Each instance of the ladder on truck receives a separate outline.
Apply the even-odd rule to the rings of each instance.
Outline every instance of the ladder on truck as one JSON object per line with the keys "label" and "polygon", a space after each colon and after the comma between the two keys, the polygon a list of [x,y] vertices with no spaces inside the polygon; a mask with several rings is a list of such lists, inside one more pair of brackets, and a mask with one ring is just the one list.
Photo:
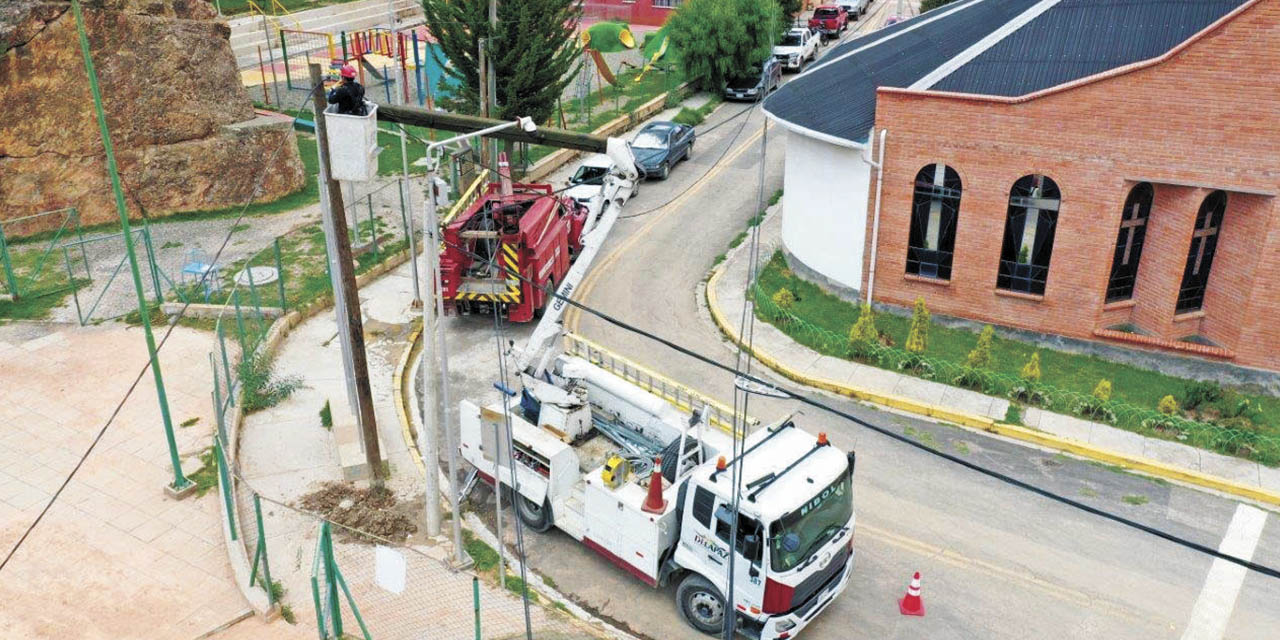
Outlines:
{"label": "ladder on truck", "polygon": [[[693,414],[689,422],[681,432],[680,442],[677,454],[676,471],[673,479],[678,482],[691,473],[698,466],[704,462],[703,428],[708,419],[711,407],[705,404],[701,412]],[[696,429],[696,445],[691,450],[688,446],[688,440],[690,431]]]}

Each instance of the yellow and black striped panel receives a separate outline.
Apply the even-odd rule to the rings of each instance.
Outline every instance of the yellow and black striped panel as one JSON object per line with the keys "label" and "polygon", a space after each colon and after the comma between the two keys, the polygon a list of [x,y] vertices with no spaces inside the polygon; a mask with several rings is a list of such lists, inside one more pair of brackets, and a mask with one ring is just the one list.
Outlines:
{"label": "yellow and black striped panel", "polygon": [[521,299],[521,293],[520,288],[517,284],[509,282],[505,293],[497,294],[492,293],[470,292],[459,292],[454,299],[465,301],[493,301],[502,302],[510,304],[518,304]]}

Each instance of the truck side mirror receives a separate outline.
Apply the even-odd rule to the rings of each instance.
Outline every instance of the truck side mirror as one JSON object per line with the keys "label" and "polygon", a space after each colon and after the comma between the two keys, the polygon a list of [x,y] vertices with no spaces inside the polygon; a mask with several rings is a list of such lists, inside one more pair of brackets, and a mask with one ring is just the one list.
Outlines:
{"label": "truck side mirror", "polygon": [[849,467],[849,471],[851,478],[854,472],[856,461],[856,453],[853,449],[847,452],[847,458]]}
{"label": "truck side mirror", "polygon": [[[760,541],[759,536],[755,535],[747,535],[743,537],[743,556],[754,563],[759,556],[760,547],[759,549]],[[753,566],[751,575],[754,577],[758,574]]]}

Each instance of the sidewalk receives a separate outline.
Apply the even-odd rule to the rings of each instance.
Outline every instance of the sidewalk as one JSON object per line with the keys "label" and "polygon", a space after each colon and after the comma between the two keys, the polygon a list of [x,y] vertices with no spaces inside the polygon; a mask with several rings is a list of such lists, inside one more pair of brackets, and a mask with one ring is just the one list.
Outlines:
{"label": "sidewalk", "polygon": [[[1272,503],[1280,505],[1280,471],[1248,460],[1222,455],[1174,442],[1144,436],[1107,425],[1029,407],[1024,409],[1023,421],[1029,430],[1001,425],[1009,400],[821,354],[797,343],[771,324],[756,320],[753,344],[757,357],[787,377],[845,395],[866,399],[914,413],[922,413],[1044,446],[1066,450],[1071,453]],[[749,243],[745,242],[728,254],[708,283],[708,299],[713,317],[728,319],[728,325],[736,338],[737,319],[741,317],[748,276]],[[781,203],[775,206],[761,226],[760,245],[762,262],[781,246]],[[1240,489],[1200,482],[1181,473],[1210,476],[1222,485],[1238,485]],[[1139,463],[1145,460],[1157,465],[1130,464],[1120,458]],[[1063,440],[1066,446],[1056,446],[1052,440]],[[1250,495],[1250,490],[1259,491],[1264,495]]]}
{"label": "sidewalk", "polygon": [[[300,629],[315,634],[316,619],[311,600],[310,576],[318,523],[314,516],[268,502],[293,504],[325,482],[342,480],[349,453],[338,454],[343,447],[360,447],[355,438],[355,420],[341,375],[341,359],[333,311],[328,309],[296,326],[276,352],[276,375],[299,377],[305,385],[275,407],[245,417],[238,459],[244,480],[264,496],[263,509],[272,577],[285,587],[284,602],[292,607]],[[404,264],[360,290],[371,382],[383,455],[390,464],[391,478],[387,484],[402,504],[410,505],[419,529],[402,544],[392,546],[407,562],[405,590],[397,594],[381,588],[374,578],[374,545],[350,541],[334,528],[334,555],[371,634],[379,640],[472,637],[472,573],[451,570],[445,562],[452,552],[446,537],[427,538],[421,509],[424,483],[409,450],[395,405],[393,380],[417,314],[408,308],[412,297],[411,263]],[[523,610],[519,598],[482,581],[479,588],[485,638],[523,637]],[[536,637],[561,638],[593,638],[599,636],[570,619],[534,604],[531,611]],[[332,431],[322,427],[317,413],[328,400],[334,421]],[[240,506],[242,523],[253,523],[243,499]]]}
{"label": "sidewalk", "polygon": [[[64,492],[0,574],[0,626],[5,638],[193,638],[238,617],[249,608],[233,581],[221,535],[217,491],[179,501],[167,498],[162,488],[173,480],[152,379],[148,372]],[[141,330],[114,323],[84,328],[73,325],[23,323],[0,326],[0,554],[8,553],[79,460],[148,359]],[[187,457],[210,446],[214,421],[210,398],[209,333],[178,327],[160,353],[179,451]],[[178,426],[191,419],[199,419],[190,427]]]}

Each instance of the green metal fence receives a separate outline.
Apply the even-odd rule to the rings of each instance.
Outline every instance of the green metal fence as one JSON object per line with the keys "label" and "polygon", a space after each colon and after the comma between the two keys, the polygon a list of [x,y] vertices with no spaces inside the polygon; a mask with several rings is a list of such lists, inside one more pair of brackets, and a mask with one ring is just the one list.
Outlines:
{"label": "green metal fence", "polygon": [[[0,222],[0,294],[12,300],[28,297],[36,297],[63,292],[72,286],[72,278],[63,277],[57,267],[57,249],[70,238],[84,239],[77,208],[72,207],[24,216]],[[30,240],[16,240],[10,237],[52,227],[51,231],[35,232]],[[88,258],[81,246],[78,258],[88,267]]]}
{"label": "green metal fence", "polygon": [[339,596],[340,588],[353,619],[358,625],[364,639],[371,640],[371,636],[342,573],[334,559],[334,552],[330,522],[322,521],[319,525],[319,533],[311,571],[311,581],[313,601],[316,613],[320,640],[341,639],[345,637],[342,601]]}
{"label": "green metal fence", "polygon": [[1144,435],[1174,441],[1271,465],[1280,464],[1280,438],[1251,430],[1232,428],[1173,415],[1115,400],[1102,401],[1091,395],[1066,390],[1012,375],[980,369],[882,344],[853,344],[848,337],[810,323],[773,303],[766,291],[757,283],[751,288],[757,316],[777,326],[798,341],[824,353],[841,355],[870,365],[1010,399],[1028,405],[1056,412],[1075,415],[1094,421],[1107,423]]}

